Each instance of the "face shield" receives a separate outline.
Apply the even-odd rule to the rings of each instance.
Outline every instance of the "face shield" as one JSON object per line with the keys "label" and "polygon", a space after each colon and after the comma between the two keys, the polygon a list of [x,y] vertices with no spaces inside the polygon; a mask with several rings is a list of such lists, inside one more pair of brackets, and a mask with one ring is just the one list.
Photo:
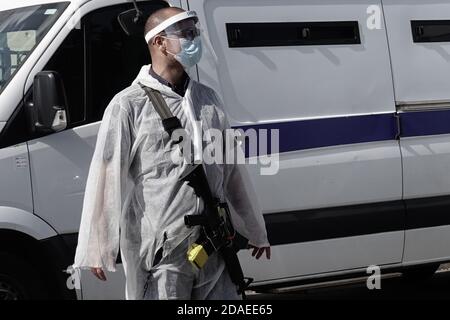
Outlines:
{"label": "face shield", "polygon": [[205,48],[217,62],[217,58],[209,40],[204,35],[199,20],[195,11],[186,11],[173,16],[163,22],[148,32],[145,36],[147,43],[152,40],[155,36],[160,36],[174,43],[173,51],[166,50],[168,53],[173,55],[176,60],[186,69],[189,69],[198,63]]}
{"label": "face shield", "polygon": [[181,38],[189,40],[193,40],[201,35],[201,28],[198,19],[194,17],[177,22],[168,27],[160,33],[164,36],[168,38],[175,39],[175,38],[179,39]]}

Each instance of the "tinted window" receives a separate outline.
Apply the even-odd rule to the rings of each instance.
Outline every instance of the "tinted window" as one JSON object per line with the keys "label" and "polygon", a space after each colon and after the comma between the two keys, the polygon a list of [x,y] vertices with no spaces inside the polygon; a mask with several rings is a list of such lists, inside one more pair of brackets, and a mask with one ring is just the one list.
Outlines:
{"label": "tinted window", "polygon": [[411,25],[413,37],[413,41],[417,43],[428,42],[450,42],[450,20],[411,20]]}
{"label": "tinted window", "polygon": [[281,46],[327,45],[346,44],[361,44],[358,23],[357,21],[326,21],[324,22],[279,22],[257,23],[227,23],[226,25],[229,48],[242,47]]}

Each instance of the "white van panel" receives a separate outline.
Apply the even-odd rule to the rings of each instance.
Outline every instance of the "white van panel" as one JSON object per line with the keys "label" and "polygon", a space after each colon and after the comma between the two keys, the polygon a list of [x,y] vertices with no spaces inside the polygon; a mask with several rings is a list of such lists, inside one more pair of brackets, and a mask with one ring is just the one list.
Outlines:
{"label": "white van panel", "polygon": [[100,122],[93,123],[32,140],[28,142],[30,155],[31,171],[31,176],[33,183],[33,196],[35,203],[35,213],[50,223],[60,234],[78,232],[81,217],[80,212],[82,205],[89,166],[92,158]]}
{"label": "white van panel", "polygon": [[28,151],[26,143],[23,143],[0,149],[0,205],[8,207],[15,208],[29,212],[33,212],[33,202],[31,192],[31,186]]}
{"label": "white van panel", "polygon": [[338,206],[386,201],[400,199],[402,195],[400,154],[398,144],[389,141],[322,148],[284,153],[280,154],[280,168],[276,176],[260,175],[260,165],[247,165],[264,213]]}
{"label": "white van panel", "polygon": [[403,231],[385,233],[326,240],[302,243],[300,247],[298,244],[290,244],[273,247],[271,261],[264,258],[257,260],[251,256],[249,251],[240,251],[239,258],[243,266],[245,275],[254,278],[256,281],[277,279],[291,277],[298,275],[304,276],[328,272],[331,270],[336,271],[347,269],[352,269],[374,265],[380,265],[390,264],[401,256],[403,251]]}
{"label": "white van panel", "polygon": [[[232,126],[265,124],[274,128],[283,127],[285,131],[280,131],[281,144],[295,146],[280,151],[280,171],[274,176],[261,176],[259,166],[249,165],[250,175],[264,212],[275,215],[291,211],[301,219],[302,210],[400,200],[402,196],[401,155],[398,141],[394,139],[395,123],[388,117],[396,111],[386,34],[383,23],[380,30],[367,29],[368,7],[377,4],[381,6],[381,1],[281,0],[197,0],[189,2],[190,9],[197,11],[220,62],[216,66],[207,54],[198,65],[199,79],[221,93]],[[278,245],[273,249],[281,254],[272,262],[262,262],[265,267],[245,263],[247,268],[260,279],[303,275],[362,267],[367,267],[368,263],[387,264],[401,262],[404,232],[399,230],[371,235]],[[361,44],[329,45],[302,45],[229,47],[226,23],[310,22],[358,21]],[[362,138],[361,143],[344,144],[339,141],[327,140],[321,147],[308,145],[308,141],[341,134],[347,120],[356,121],[348,125],[354,129],[347,132],[349,138]],[[356,252],[362,252],[365,244],[370,251],[376,252],[373,261],[362,254],[352,252],[350,242],[361,246]],[[386,128],[392,135],[388,138],[367,139],[375,132],[383,133]],[[366,132],[360,122],[363,117],[372,129]],[[303,262],[315,253],[318,259],[310,264]],[[362,115],[358,120],[349,116]],[[344,252],[334,257],[333,252]],[[376,126],[376,119],[382,119]]]}
{"label": "white van panel", "polygon": [[6,122],[0,122],[0,133],[1,133],[3,128],[6,124]]}
{"label": "white van panel", "polygon": [[450,100],[450,79],[449,75],[450,69],[450,42],[414,43],[410,20],[450,20],[450,4],[448,0],[425,1],[413,0],[383,0],[392,64],[394,80],[396,101],[404,102],[438,100]]}
{"label": "white van panel", "polygon": [[0,149],[0,205],[0,229],[4,229],[15,230],[26,234],[38,240],[47,238],[56,235],[56,232],[47,224],[33,213],[33,203],[31,187],[28,152],[26,143],[22,143],[16,145]]}
{"label": "white van panel", "polygon": [[[396,101],[402,107],[400,114],[402,136],[400,140],[403,162],[404,197],[407,209],[407,229],[405,233],[405,243],[404,264],[414,264],[433,261],[450,257],[448,215],[446,215],[448,204],[447,198],[450,193],[450,145],[449,106],[444,102],[450,100],[450,80],[448,76],[450,69],[450,41],[446,42],[436,38],[440,42],[416,42],[420,37],[412,26],[411,20],[423,20],[434,23],[438,20],[450,20],[450,2],[443,0],[430,1],[408,0],[383,0],[392,64]],[[424,29],[423,36],[429,36],[431,32]],[[438,107],[439,111],[431,110]],[[408,110],[412,108],[419,112]]]}
{"label": "white van panel", "polygon": [[403,264],[417,264],[426,262],[450,260],[450,251],[449,247],[450,239],[450,226],[439,226],[437,227],[424,228],[409,230],[407,230],[405,234],[405,250]]}
{"label": "white van panel", "polygon": [[403,158],[404,182],[404,195],[405,199],[446,195],[450,194],[450,133],[443,135],[439,135],[416,137],[402,138],[401,143],[401,147]]}
{"label": "white van panel", "polygon": [[[237,125],[244,123],[290,120],[303,118],[394,111],[393,88],[385,30],[367,30],[367,7],[381,2],[368,0],[338,1],[322,0],[318,1],[266,0],[198,0],[189,2],[190,8],[198,12],[202,23],[206,24],[206,29],[219,60],[218,68],[211,64],[209,59],[203,59],[198,66],[200,80],[222,93],[232,124]],[[349,21],[358,21],[361,38],[361,45],[337,45],[229,48],[225,23],[235,22],[294,22],[317,21]]]}

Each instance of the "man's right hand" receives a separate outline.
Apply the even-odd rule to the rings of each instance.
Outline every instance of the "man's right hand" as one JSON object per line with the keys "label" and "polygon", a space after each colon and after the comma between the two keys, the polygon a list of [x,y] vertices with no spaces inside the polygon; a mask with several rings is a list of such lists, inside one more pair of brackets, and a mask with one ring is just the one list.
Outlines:
{"label": "man's right hand", "polygon": [[91,268],[91,271],[94,275],[95,276],[99,279],[103,281],[106,281],[107,280],[103,270],[101,269],[103,268]]}

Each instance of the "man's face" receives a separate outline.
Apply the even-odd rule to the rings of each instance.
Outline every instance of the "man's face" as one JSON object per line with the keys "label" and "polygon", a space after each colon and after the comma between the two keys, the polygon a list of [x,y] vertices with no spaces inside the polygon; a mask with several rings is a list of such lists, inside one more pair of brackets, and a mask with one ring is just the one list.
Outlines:
{"label": "man's face", "polygon": [[[191,40],[197,36],[199,36],[199,30],[198,30],[194,19],[187,19],[179,22],[171,26],[161,33],[162,34],[157,36],[161,38],[162,49],[167,51],[173,54],[177,54],[181,51],[180,38]],[[172,55],[169,56],[173,59]]]}

